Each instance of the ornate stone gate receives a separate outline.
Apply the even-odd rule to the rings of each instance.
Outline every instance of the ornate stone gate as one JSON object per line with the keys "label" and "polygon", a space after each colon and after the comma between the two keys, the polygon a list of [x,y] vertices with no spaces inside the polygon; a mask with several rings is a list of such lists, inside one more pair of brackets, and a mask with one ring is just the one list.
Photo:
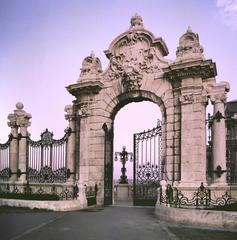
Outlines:
{"label": "ornate stone gate", "polygon": [[104,52],[109,60],[109,67],[102,72],[101,62],[93,53],[83,60],[80,77],[76,83],[68,86],[67,90],[75,97],[73,104],[73,115],[76,122],[77,140],[77,160],[79,164],[79,180],[81,185],[92,186],[98,185],[97,203],[103,205],[106,201],[105,197],[109,188],[104,185],[105,171],[108,166],[112,167],[113,139],[113,124],[116,113],[125,105],[131,102],[136,102],[147,100],[159,105],[162,115],[162,154],[161,158],[164,163],[164,169],[163,180],[173,186],[189,191],[200,186],[202,181],[205,185],[210,184],[216,187],[221,186],[226,186],[226,175],[225,171],[220,177],[214,176],[211,182],[207,182],[206,169],[206,107],[210,98],[214,108],[214,125],[213,146],[214,170],[218,167],[226,171],[225,144],[225,126],[224,119],[218,116],[224,115],[224,104],[229,86],[227,82],[216,83],[215,76],[217,75],[215,63],[204,58],[203,49],[199,42],[198,34],[194,33],[190,28],[181,36],[174,61],[164,58],[169,54],[168,49],[162,38],[157,38],[144,28],[142,18],[136,14],[131,20],[131,24],[129,30],[121,34],[110,44],[109,49]]}

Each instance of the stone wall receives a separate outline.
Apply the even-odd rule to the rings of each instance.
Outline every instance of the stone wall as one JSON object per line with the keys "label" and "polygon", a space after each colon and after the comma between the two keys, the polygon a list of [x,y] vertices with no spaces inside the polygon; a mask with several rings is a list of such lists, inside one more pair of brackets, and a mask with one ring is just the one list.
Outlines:
{"label": "stone wall", "polygon": [[185,209],[179,208],[173,208],[165,207],[160,205],[156,205],[155,213],[156,217],[160,220],[177,223],[182,224],[195,225],[199,227],[201,226],[206,227],[212,227],[230,229],[236,229],[237,225],[237,212],[218,211],[210,210]]}

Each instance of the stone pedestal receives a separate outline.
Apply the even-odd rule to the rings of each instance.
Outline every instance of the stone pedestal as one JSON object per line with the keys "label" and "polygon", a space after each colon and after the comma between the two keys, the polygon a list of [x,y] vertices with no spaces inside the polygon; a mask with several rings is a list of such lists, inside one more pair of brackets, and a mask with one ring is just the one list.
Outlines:
{"label": "stone pedestal", "polygon": [[81,208],[86,208],[87,206],[87,202],[85,189],[86,189],[85,185],[82,185],[84,184],[80,182],[79,185],[79,199]]}
{"label": "stone pedestal", "polygon": [[115,200],[120,201],[126,201],[131,200],[131,195],[129,189],[130,191],[130,185],[128,184],[118,184],[117,187],[117,199]]}

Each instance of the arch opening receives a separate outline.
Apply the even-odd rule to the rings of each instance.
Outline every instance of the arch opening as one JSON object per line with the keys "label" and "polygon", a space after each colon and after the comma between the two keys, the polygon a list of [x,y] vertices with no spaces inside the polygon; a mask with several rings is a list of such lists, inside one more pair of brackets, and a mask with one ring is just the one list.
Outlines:
{"label": "arch opening", "polygon": [[[162,114],[158,104],[141,98],[137,98],[129,101],[123,102],[116,109],[116,114],[114,115],[112,131],[113,131],[112,147],[111,151],[113,152],[111,160],[110,159],[113,173],[112,177],[113,183],[113,201],[110,202],[118,203],[125,202],[131,205],[134,200],[134,190],[135,168],[134,149],[135,143],[134,138],[134,134],[144,132],[150,129],[155,129],[158,125],[158,121],[162,120]],[[157,168],[160,163],[155,157],[154,152],[160,151],[158,139],[152,139],[148,138],[139,145],[139,155],[142,151],[144,156],[139,156],[140,159],[142,157],[145,165],[145,157],[149,161],[157,161]],[[122,166],[121,155],[123,146],[126,146],[126,151],[132,154],[133,158],[131,162],[129,158],[125,165],[126,171],[127,184],[121,183],[122,175]],[[149,168],[149,172],[156,170],[155,165],[153,170]],[[105,175],[105,186],[108,179]],[[115,161],[115,156],[117,156],[117,161]],[[152,175],[158,174],[158,171],[154,174]],[[155,197],[158,195],[155,192]]]}

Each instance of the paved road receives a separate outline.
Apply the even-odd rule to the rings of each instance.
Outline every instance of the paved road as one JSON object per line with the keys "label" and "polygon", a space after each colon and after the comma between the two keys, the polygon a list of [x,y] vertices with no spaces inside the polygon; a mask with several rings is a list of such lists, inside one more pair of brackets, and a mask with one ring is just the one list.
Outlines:
{"label": "paved road", "polygon": [[36,240],[77,240],[75,239],[84,240],[169,240],[204,240],[208,239],[223,240],[237,240],[237,232],[228,232],[213,230],[207,230],[168,224],[157,220],[154,215],[154,208],[146,208],[117,206],[100,209],[95,209],[73,212],[61,213],[23,210],[13,211],[0,211],[0,240],[27,240],[31,239]]}

